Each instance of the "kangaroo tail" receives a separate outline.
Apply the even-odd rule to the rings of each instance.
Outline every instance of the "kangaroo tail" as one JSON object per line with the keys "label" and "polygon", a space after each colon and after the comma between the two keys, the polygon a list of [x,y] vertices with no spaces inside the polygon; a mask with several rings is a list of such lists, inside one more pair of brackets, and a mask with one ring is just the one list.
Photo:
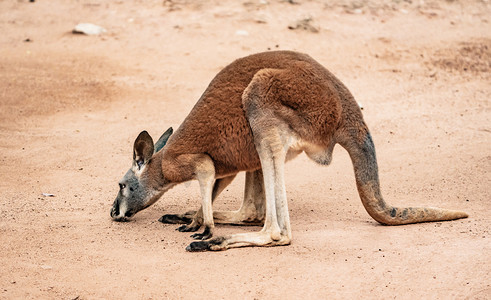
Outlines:
{"label": "kangaroo tail", "polygon": [[385,225],[398,225],[414,223],[437,221],[453,220],[468,217],[468,214],[464,212],[444,209],[431,207],[415,207],[399,208],[388,205],[384,200],[381,194],[378,173],[378,168],[374,145],[370,134],[364,123],[361,130],[344,131],[337,140],[348,152],[351,158],[354,168],[357,187],[362,203],[370,216],[378,222]]}

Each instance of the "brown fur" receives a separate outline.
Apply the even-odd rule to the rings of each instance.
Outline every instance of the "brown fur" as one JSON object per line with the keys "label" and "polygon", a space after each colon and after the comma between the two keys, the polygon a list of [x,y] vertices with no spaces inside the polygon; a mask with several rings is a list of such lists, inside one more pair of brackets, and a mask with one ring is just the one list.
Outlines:
{"label": "brown fur", "polygon": [[[180,127],[172,136],[164,149],[163,156],[173,158],[184,153],[206,153],[214,160],[217,178],[247,170],[255,170],[261,167],[259,158],[256,151],[250,126],[245,116],[241,98],[243,92],[247,87],[256,73],[261,70],[267,68],[285,69],[290,68],[298,69],[297,65],[301,62],[316,63],[309,56],[293,52],[267,52],[237,60],[218,73]],[[189,180],[189,172],[174,172],[180,175],[172,176],[172,180],[176,180],[181,176],[183,181]],[[322,112],[319,108],[318,115],[312,114],[310,121],[314,123]],[[321,132],[316,135],[320,137],[329,130],[326,124]],[[297,80],[298,83],[308,81],[308,77],[303,80]],[[173,162],[169,162],[168,166],[172,169]],[[163,169],[168,170],[164,161]],[[323,107],[329,107],[328,102]],[[168,172],[169,176],[174,171]]]}
{"label": "brown fur", "polygon": [[[257,54],[237,60],[218,73],[180,127],[170,138],[164,149],[153,156],[152,161],[160,162],[161,168],[154,176],[162,176],[163,185],[175,184],[194,179],[199,180],[203,198],[202,208],[193,216],[191,224],[180,227],[180,231],[195,231],[202,225],[206,226],[204,233],[192,235],[197,239],[207,239],[213,235],[214,221],[243,224],[248,220],[264,222],[263,230],[257,233],[239,234],[193,243],[186,249],[191,251],[208,250],[222,250],[232,247],[278,245],[290,244],[291,232],[283,174],[285,161],[294,157],[303,151],[316,162],[326,165],[330,163],[333,147],[337,142],[348,151],[353,162],[357,186],[363,205],[374,219],[383,224],[393,225],[440,220],[448,220],[467,217],[466,213],[433,208],[396,208],[386,204],[380,193],[377,164],[373,142],[358,105],[346,87],[332,74],[308,55],[286,51],[277,51]],[[246,184],[244,203],[241,209],[235,212],[212,212],[211,204],[218,195],[233,179],[236,173],[247,170],[249,180]],[[185,215],[170,215],[162,217],[170,222],[184,219]]]}

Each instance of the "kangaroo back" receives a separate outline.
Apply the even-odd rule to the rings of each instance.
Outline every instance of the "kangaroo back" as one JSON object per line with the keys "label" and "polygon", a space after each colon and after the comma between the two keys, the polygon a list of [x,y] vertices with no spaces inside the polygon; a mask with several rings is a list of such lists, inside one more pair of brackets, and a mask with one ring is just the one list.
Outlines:
{"label": "kangaroo back", "polygon": [[261,168],[260,161],[256,150],[250,125],[245,115],[242,103],[242,95],[256,73],[263,69],[273,68],[278,69],[291,69],[299,62],[317,63],[308,55],[287,51],[273,51],[251,55],[237,60],[226,67],[216,75],[184,121],[168,142],[165,149],[167,155],[176,155],[182,153],[206,153],[213,159],[217,176],[221,177],[241,171],[253,171]]}

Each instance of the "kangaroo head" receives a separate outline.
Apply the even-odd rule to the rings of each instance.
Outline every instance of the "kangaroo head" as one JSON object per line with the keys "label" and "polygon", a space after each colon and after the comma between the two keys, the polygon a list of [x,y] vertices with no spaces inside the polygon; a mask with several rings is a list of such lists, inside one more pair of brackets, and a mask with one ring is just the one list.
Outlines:
{"label": "kangaroo head", "polygon": [[148,207],[154,203],[161,197],[164,192],[170,188],[170,184],[166,184],[163,179],[160,161],[159,157],[154,154],[158,152],[164,147],[173,130],[170,127],[159,139],[154,146],[151,136],[146,131],[142,131],[134,142],[133,157],[132,167],[130,168],[119,182],[119,191],[112,207],[110,214],[114,221],[126,221],[138,212]]}

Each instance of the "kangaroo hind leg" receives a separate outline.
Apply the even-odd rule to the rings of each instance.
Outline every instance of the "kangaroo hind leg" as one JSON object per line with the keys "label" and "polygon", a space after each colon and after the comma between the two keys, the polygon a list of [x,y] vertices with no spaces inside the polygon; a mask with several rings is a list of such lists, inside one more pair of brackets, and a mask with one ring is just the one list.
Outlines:
{"label": "kangaroo hind leg", "polygon": [[262,142],[258,149],[264,176],[264,191],[266,202],[264,224],[262,230],[258,232],[233,234],[228,236],[214,238],[206,241],[193,242],[185,249],[189,251],[222,250],[230,248],[252,246],[267,246],[286,245],[290,243],[291,239],[291,230],[285,189],[284,185],[283,168],[286,151],[275,151],[267,145],[267,142]]}
{"label": "kangaroo hind leg", "polygon": [[243,201],[239,209],[235,211],[214,211],[214,219],[215,223],[223,224],[242,225],[263,225],[265,214],[265,201],[263,177],[263,173],[261,169],[250,172],[246,172],[244,195]]}
{"label": "kangaroo hind leg", "polygon": [[291,240],[291,231],[285,187],[284,176],[284,164],[289,149],[296,140],[290,130],[288,124],[276,117],[274,107],[268,107],[277,95],[268,92],[271,81],[268,77],[277,70],[262,70],[257,73],[243,94],[243,100],[246,116],[252,129],[256,148],[260,159],[264,182],[264,192],[266,201],[264,225],[261,231],[253,233],[241,233],[212,239],[207,241],[193,242],[186,248],[188,251],[223,250],[234,247],[288,245]]}

